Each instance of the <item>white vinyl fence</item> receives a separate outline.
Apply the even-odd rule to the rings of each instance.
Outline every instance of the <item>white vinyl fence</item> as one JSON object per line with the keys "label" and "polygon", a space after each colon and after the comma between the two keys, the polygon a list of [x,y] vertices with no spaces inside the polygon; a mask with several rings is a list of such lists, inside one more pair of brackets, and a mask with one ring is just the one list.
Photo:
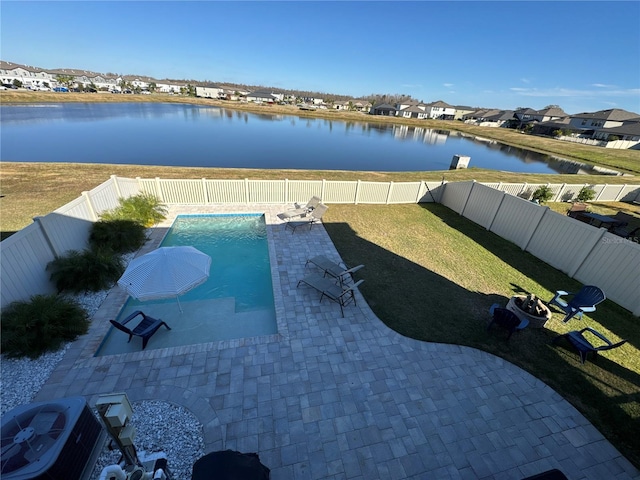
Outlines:
{"label": "white vinyl fence", "polygon": [[[218,180],[202,179],[188,180],[125,178],[111,176],[109,180],[46,216],[35,218],[33,223],[0,243],[0,308],[14,301],[27,299],[34,294],[54,292],[46,267],[50,261],[70,250],[86,249],[91,224],[99,219],[100,214],[117,206],[118,200],[143,192],[154,194],[168,205],[255,204],[289,204],[306,201],[315,194],[328,204],[390,204],[439,202],[531,252],[538,251],[540,258],[585,283],[599,284],[612,300],[640,316],[639,293],[632,300],[631,284],[624,285],[624,278],[632,279],[632,265],[638,273],[638,245],[620,242],[620,238],[551,212],[543,216],[548,217],[543,223],[542,215],[547,209],[526,201],[541,184],[481,184],[474,182],[387,182],[307,180]],[[636,201],[640,199],[640,185],[590,185],[596,192],[596,199],[602,201]],[[557,234],[545,242],[546,234],[540,230],[557,227],[549,219],[554,215],[570,221],[573,229],[584,229],[579,234],[581,241],[566,235],[560,245]],[[584,185],[547,184],[554,192],[553,202],[573,199]],[[592,257],[597,253],[598,259],[609,258],[609,266],[626,256],[635,257],[635,261],[624,262],[622,269],[629,272],[624,276],[618,275],[620,268],[611,273]],[[567,249],[577,258],[585,257],[566,267]],[[551,255],[550,249],[557,249],[559,253]],[[521,229],[513,228],[514,224],[521,224]]]}
{"label": "white vinyl fence", "polygon": [[[490,231],[514,243],[524,250],[583,283],[599,286],[611,300],[628,309],[636,316],[640,316],[640,245],[607,232],[605,228],[597,228],[508,193],[508,189],[502,191],[474,182],[447,183],[441,203]],[[558,284],[557,289],[567,288]]]}

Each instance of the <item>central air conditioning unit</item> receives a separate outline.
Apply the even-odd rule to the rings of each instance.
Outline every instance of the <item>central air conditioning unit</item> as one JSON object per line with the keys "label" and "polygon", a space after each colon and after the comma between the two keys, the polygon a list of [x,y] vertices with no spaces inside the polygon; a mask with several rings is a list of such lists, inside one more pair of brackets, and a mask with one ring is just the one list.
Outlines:
{"label": "central air conditioning unit", "polygon": [[88,406],[84,397],[71,397],[52,401],[35,403],[19,406],[8,412],[2,417],[1,428],[1,454],[0,477],[4,480],[88,480],[104,442],[106,434],[101,424]]}

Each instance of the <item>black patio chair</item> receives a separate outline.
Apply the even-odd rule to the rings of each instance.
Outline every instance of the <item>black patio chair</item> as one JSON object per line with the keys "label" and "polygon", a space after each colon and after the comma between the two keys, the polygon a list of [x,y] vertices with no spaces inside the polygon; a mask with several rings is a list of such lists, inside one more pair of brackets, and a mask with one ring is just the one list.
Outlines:
{"label": "black patio chair", "polygon": [[[111,324],[116,328],[128,334],[129,336],[128,342],[130,342],[133,336],[138,336],[142,338],[142,349],[144,350],[151,336],[163,325],[169,330],[172,330],[164,321],[147,316],[141,311],[135,311],[122,322],[118,322],[114,320],[110,320]],[[125,325],[139,315],[143,318],[135,328],[130,329]]]}

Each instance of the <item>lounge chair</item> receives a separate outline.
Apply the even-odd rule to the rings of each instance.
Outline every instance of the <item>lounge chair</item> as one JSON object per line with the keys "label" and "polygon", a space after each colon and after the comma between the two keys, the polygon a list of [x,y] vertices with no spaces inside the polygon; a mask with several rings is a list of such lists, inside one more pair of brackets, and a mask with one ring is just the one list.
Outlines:
{"label": "lounge chair", "polygon": [[336,263],[328,259],[327,257],[320,255],[307,260],[305,264],[305,268],[310,263],[316,266],[322,270],[325,277],[328,275],[339,280],[343,283],[349,280],[353,281],[353,273],[354,273],[364,267],[364,265],[360,265],[347,269],[346,265]]}
{"label": "lounge chair", "polygon": [[318,274],[312,274],[305,277],[298,282],[297,287],[301,284],[305,284],[321,292],[320,302],[326,297],[340,305],[342,317],[344,317],[344,307],[352,301],[356,306],[355,291],[364,281],[362,279],[347,287],[340,284],[336,284],[335,281]]}
{"label": "lounge chair", "polygon": [[[588,327],[578,331],[571,331],[565,334],[555,337],[553,341],[555,343],[562,338],[566,338],[579,352],[581,363],[585,364],[589,353],[593,352],[595,356],[599,352],[614,349],[626,343],[626,339],[615,343],[612,342],[599,332],[589,327]],[[604,342],[604,344],[596,347],[585,338],[584,333],[588,332]]]}
{"label": "lounge chair", "polygon": [[[595,286],[585,285],[575,294],[570,292],[562,291],[556,291],[555,296],[548,302],[549,306],[554,305],[558,306],[564,311],[566,315],[563,320],[566,324],[573,316],[577,316],[578,320],[582,318],[582,314],[586,312],[592,312],[596,310],[596,305],[607,299],[604,293],[600,288]],[[573,298],[568,302],[560,297],[573,294]]]}
{"label": "lounge chair", "polygon": [[[171,329],[164,321],[147,316],[141,311],[135,311],[122,322],[118,322],[114,320],[110,320],[111,324],[116,328],[128,334],[129,336],[128,342],[130,342],[133,336],[138,336],[142,338],[142,349],[144,350],[151,336],[163,325],[169,330]],[[136,327],[131,330],[125,325],[139,315],[142,316],[142,320]]]}
{"label": "lounge chair", "polygon": [[293,218],[302,217],[306,216],[312,211],[320,204],[321,200],[318,196],[312,196],[306,205],[295,203],[293,209],[289,209],[285,212],[281,213],[277,215],[281,220],[288,221]]}
{"label": "lounge chair", "polygon": [[512,311],[505,308],[501,308],[498,304],[493,304],[489,311],[492,316],[492,318],[487,327],[487,332],[495,324],[507,330],[508,331],[507,342],[513,333],[522,330],[527,327],[529,323],[529,319],[520,319]]}
{"label": "lounge chair", "polygon": [[325,204],[320,203],[306,216],[307,220],[297,221],[290,221],[285,223],[285,229],[290,228],[292,229],[292,235],[297,228],[308,225],[310,230],[314,224],[321,220],[322,217],[328,208]]}
{"label": "lounge chair", "polygon": [[567,211],[567,215],[573,218],[576,218],[580,216],[579,214],[588,212],[588,204],[579,202],[574,202],[571,206],[569,210]]}

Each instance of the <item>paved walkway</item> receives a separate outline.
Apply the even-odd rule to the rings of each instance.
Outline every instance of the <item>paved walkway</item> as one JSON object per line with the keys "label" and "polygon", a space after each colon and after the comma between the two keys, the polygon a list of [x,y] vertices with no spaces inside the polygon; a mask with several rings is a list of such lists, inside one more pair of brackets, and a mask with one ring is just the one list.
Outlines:
{"label": "paved walkway", "polygon": [[[519,479],[554,468],[561,469],[569,479],[639,479],[640,474],[583,416],[553,390],[524,371],[492,355],[471,348],[421,342],[403,337],[388,328],[373,314],[359,293],[357,306],[348,306],[342,319],[338,304],[320,300],[316,291],[304,286],[296,288],[297,281],[313,267],[304,267],[307,258],[320,253],[339,261],[337,252],[322,226],[290,234],[275,216],[282,207],[267,206],[210,208],[181,207],[180,213],[266,212],[279,333],[271,336],[221,342],[96,358],[92,357],[109,326],[107,319],[116,317],[126,297],[115,287],[93,320],[89,334],[76,341],[35,400],[43,400],[81,394],[93,404],[99,394],[125,390],[132,401],[155,399],[178,404],[190,410],[203,423],[206,452],[227,448],[258,453],[263,463],[271,468],[273,480],[286,479]],[[172,208],[170,218],[154,232],[154,239],[146,249],[155,248],[178,211]]]}

